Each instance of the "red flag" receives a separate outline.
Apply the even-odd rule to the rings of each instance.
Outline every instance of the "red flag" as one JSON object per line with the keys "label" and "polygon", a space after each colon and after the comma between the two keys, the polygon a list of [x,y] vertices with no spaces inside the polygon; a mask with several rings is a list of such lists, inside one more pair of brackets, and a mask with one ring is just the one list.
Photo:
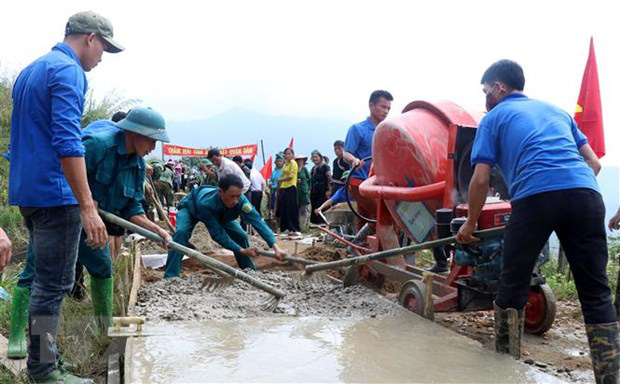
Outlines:
{"label": "red flag", "polygon": [[267,160],[264,166],[261,168],[260,172],[262,176],[263,176],[265,180],[269,180],[271,178],[272,172],[272,157],[270,156]]}
{"label": "red flag", "polygon": [[289,144],[288,148],[291,148],[292,150],[294,143],[294,138],[292,138]]}
{"label": "red flag", "polygon": [[576,112],[574,117],[577,124],[580,129],[588,139],[589,143],[596,155],[600,158],[605,155],[605,147],[602,112],[597,66],[592,37],[590,43],[589,53],[582,81],[581,89],[578,99]]}

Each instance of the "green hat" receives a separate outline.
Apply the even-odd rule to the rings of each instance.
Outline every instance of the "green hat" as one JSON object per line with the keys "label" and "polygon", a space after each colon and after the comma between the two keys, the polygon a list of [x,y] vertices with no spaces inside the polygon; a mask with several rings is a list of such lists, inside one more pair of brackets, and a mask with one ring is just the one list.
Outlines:
{"label": "green hat", "polygon": [[115,41],[113,39],[113,30],[112,23],[106,18],[92,11],[86,11],[77,13],[70,17],[65,28],[65,36],[73,34],[77,34],[94,33],[107,43],[106,52],[113,53],[117,53],[123,51],[125,48]]}
{"label": "green hat", "polygon": [[165,129],[165,121],[162,115],[150,108],[141,107],[132,109],[124,119],[116,123],[116,126],[124,130],[133,132],[157,141],[168,142],[170,141]]}
{"label": "green hat", "polygon": [[342,181],[346,181],[346,180],[348,177],[350,173],[350,170],[345,170],[347,171],[344,171],[340,179]]}
{"label": "green hat", "polygon": [[201,163],[206,164],[204,165],[210,166],[214,164],[210,161],[211,160],[205,158],[206,159],[201,159]]}
{"label": "green hat", "polygon": [[284,153],[282,152],[278,152],[276,155],[276,161],[279,160],[284,160]]}

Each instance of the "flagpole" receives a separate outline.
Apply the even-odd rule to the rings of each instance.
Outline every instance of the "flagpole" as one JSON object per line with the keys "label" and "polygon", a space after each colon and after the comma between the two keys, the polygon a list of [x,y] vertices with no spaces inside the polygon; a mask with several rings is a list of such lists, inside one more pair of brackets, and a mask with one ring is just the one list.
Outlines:
{"label": "flagpole", "polygon": [[267,164],[266,163],[265,155],[264,150],[263,141],[262,139],[260,140],[262,156],[263,160],[263,165]]}

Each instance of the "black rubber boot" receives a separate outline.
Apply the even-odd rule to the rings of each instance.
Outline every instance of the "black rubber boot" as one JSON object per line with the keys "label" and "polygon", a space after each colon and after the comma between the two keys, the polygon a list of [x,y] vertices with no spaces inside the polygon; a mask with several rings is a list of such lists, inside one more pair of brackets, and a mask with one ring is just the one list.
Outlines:
{"label": "black rubber boot", "polygon": [[427,270],[430,272],[435,273],[443,273],[448,271],[448,259],[445,250],[442,246],[437,248],[433,248],[433,256],[435,261],[435,265]]}

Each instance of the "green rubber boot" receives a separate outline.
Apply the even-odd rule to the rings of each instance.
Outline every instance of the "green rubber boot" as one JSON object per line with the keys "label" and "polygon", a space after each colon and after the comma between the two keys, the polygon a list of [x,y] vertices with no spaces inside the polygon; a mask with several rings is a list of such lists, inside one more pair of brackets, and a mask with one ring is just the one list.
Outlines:
{"label": "green rubber boot", "polygon": [[108,327],[112,325],[113,304],[114,286],[112,277],[101,279],[91,276],[91,295],[93,307],[93,311],[99,334],[103,336],[107,334]]}
{"label": "green rubber boot", "polygon": [[614,384],[618,383],[620,362],[620,348],[618,338],[618,322],[602,324],[586,324],[586,330],[590,351],[596,384]]}
{"label": "green rubber boot", "polygon": [[28,322],[28,310],[31,291],[29,289],[16,286],[13,292],[13,298],[11,314],[11,325],[7,353],[7,357],[11,359],[21,359],[26,357],[27,355],[28,346],[26,334],[26,329]]}
{"label": "green rubber boot", "polygon": [[519,360],[521,356],[520,346],[524,328],[524,310],[517,311],[516,309],[512,308],[503,309],[499,307],[494,303],[495,337],[496,351],[500,353],[507,353]]}
{"label": "green rubber boot", "polygon": [[93,384],[94,380],[81,378],[67,373],[57,369],[58,370],[54,370],[42,377],[35,378],[31,378],[29,382],[40,384]]}

